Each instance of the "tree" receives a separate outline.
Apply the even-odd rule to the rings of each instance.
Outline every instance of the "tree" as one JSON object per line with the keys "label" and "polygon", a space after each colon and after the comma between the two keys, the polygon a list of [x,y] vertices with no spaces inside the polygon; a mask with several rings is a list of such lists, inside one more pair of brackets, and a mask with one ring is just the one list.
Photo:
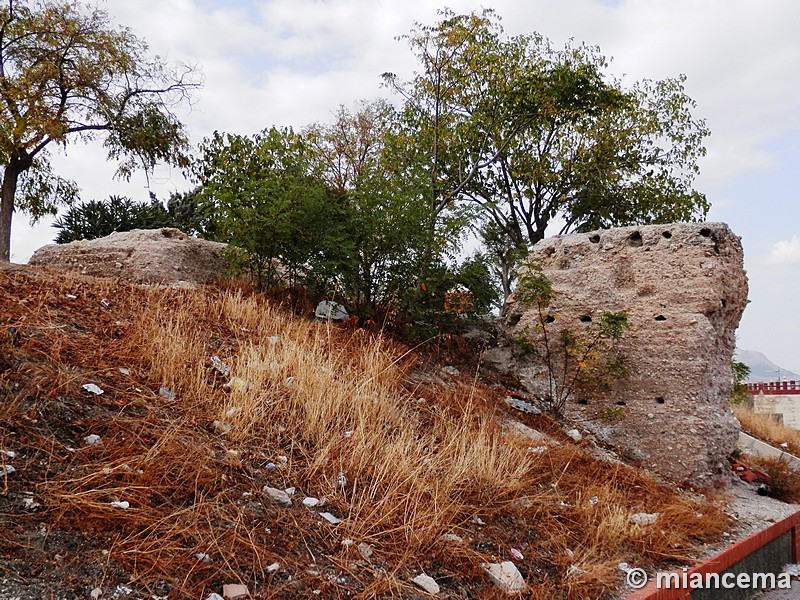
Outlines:
{"label": "tree", "polygon": [[312,261],[326,261],[328,252],[335,247],[340,220],[337,203],[331,201],[320,176],[316,173],[309,148],[302,138],[290,129],[271,128],[253,136],[247,136],[215,133],[200,144],[201,155],[192,166],[193,177],[199,185],[198,200],[202,211],[213,219],[213,237],[243,250],[260,287],[276,284],[283,276],[293,288],[307,272]]}
{"label": "tree", "polygon": [[[568,44],[561,50],[554,49],[547,39],[537,34],[506,38],[493,11],[459,16],[445,9],[442,20],[432,27],[417,24],[407,39],[422,68],[411,82],[402,84],[390,73],[386,80],[405,97],[407,121],[414,130],[415,145],[429,154],[433,212],[460,202],[476,205],[494,225],[489,235],[508,237],[507,250],[514,250],[542,239],[549,224],[562,222],[560,233],[621,225],[704,218],[709,206],[706,198],[691,187],[704,152],[703,140],[708,134],[704,121],[693,118],[694,103],[683,91],[684,78],[637,82],[629,89],[604,73],[608,64],[596,47]],[[502,260],[517,260],[518,252],[493,253]],[[500,270],[511,278],[515,264],[502,264]],[[510,291],[510,280],[503,281],[505,291]]]}
{"label": "tree", "polygon": [[34,219],[49,213],[54,215],[57,204],[70,202],[77,193],[75,185],[52,172],[48,160],[48,150],[54,146],[66,147],[69,141],[92,141],[101,136],[109,158],[119,162],[118,175],[127,179],[137,167],[149,172],[159,161],[184,166],[187,139],[182,125],[172,111],[177,104],[188,100],[190,91],[199,86],[195,70],[188,67],[172,72],[165,68],[158,57],[149,57],[146,44],[126,29],[114,27],[102,10],[65,0],[9,0],[0,11],[0,156],[4,169],[0,207],[0,260],[9,261],[12,214],[16,209],[28,212]]}

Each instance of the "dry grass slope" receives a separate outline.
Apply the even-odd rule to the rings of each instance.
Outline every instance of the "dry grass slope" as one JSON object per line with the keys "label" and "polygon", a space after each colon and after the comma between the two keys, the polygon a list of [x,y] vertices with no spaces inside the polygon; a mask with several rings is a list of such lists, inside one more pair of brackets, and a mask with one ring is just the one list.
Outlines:
{"label": "dry grass slope", "polygon": [[[505,432],[498,423],[503,392],[465,378],[448,383],[435,374],[420,378],[424,361],[414,351],[377,335],[296,318],[257,295],[223,286],[192,290],[143,289],[118,282],[0,269],[0,395],[0,448],[17,453],[0,497],[0,569],[17,572],[22,586],[38,580],[53,590],[85,594],[96,586],[107,588],[122,582],[140,591],[172,598],[204,598],[225,583],[243,581],[258,598],[421,598],[410,579],[421,571],[435,577],[449,597],[500,598],[479,567],[482,562],[509,560],[511,547],[523,552],[517,563],[529,586],[526,598],[577,599],[610,597],[621,581],[620,560],[644,567],[687,559],[703,543],[717,540],[730,523],[718,507],[660,485],[640,470],[597,460],[566,441],[534,454],[531,441]],[[304,495],[327,499],[324,509],[343,519],[335,527],[299,504]],[[298,488],[291,509],[271,504],[261,487]],[[655,526],[631,526],[628,517],[636,512],[662,513]],[[231,367],[231,377],[223,377],[209,361],[214,354]],[[527,417],[528,425],[559,431],[543,417]],[[362,541],[373,546],[374,556],[365,560],[355,546]],[[80,386],[92,382],[105,391],[97,397]],[[88,445],[82,440],[89,434],[101,435],[102,445]],[[441,541],[443,533],[457,533],[464,542]],[[22,333],[18,342],[5,333],[13,326]],[[174,392],[174,398],[157,395],[162,385]],[[128,510],[113,507],[112,501],[129,501]]]}

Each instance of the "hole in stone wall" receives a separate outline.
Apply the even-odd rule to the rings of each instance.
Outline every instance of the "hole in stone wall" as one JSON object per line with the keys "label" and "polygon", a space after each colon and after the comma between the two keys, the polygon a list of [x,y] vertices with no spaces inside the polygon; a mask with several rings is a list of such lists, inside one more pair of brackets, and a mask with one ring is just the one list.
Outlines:
{"label": "hole in stone wall", "polygon": [[587,315],[584,315],[579,318],[579,319],[581,322],[586,323],[592,322],[592,320],[591,316]]}
{"label": "hole in stone wall", "polygon": [[711,233],[711,230],[707,228],[704,228],[700,230],[700,235],[704,237],[710,237]]}
{"label": "hole in stone wall", "polygon": [[517,325],[521,319],[522,314],[511,314],[509,318],[509,324],[512,326]]}
{"label": "hole in stone wall", "polygon": [[663,404],[665,403],[665,399],[662,397],[656,397],[655,400],[658,404]]}
{"label": "hole in stone wall", "polygon": [[579,399],[578,401],[577,399],[577,404],[582,405],[588,405],[588,401],[584,399]]}
{"label": "hole in stone wall", "polygon": [[643,243],[642,237],[640,231],[634,231],[629,237],[629,245],[633,247],[637,247],[642,245]]}
{"label": "hole in stone wall", "polygon": [[547,256],[549,257],[554,255],[556,251],[555,248],[551,247],[548,247],[544,252],[545,256]]}
{"label": "hole in stone wall", "polygon": [[672,233],[669,231],[664,231],[662,234],[663,237],[667,239],[669,239],[672,237]]}
{"label": "hole in stone wall", "polygon": [[667,318],[663,315],[659,315],[655,317],[656,322],[657,321],[665,321],[666,319]]}
{"label": "hole in stone wall", "polygon": [[727,306],[727,301],[724,299],[722,299],[721,302],[721,307],[724,308]]}
{"label": "hole in stone wall", "polygon": [[614,403],[618,406],[626,406],[626,402],[621,400]]}
{"label": "hole in stone wall", "polygon": [[593,234],[589,239],[591,243],[599,243],[600,239],[600,235],[598,234]]}
{"label": "hole in stone wall", "polygon": [[551,323],[555,321],[555,317],[554,317],[551,315],[546,315],[545,318],[545,323]]}

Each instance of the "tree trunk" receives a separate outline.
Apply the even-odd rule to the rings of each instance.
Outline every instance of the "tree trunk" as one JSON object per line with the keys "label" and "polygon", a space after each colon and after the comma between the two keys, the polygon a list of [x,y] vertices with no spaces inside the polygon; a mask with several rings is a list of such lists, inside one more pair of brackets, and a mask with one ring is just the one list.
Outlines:
{"label": "tree trunk", "polygon": [[0,261],[5,262],[10,262],[10,257],[11,227],[14,208],[14,200],[19,176],[22,171],[17,163],[18,161],[13,160],[5,167],[2,185],[2,194],[0,198]]}

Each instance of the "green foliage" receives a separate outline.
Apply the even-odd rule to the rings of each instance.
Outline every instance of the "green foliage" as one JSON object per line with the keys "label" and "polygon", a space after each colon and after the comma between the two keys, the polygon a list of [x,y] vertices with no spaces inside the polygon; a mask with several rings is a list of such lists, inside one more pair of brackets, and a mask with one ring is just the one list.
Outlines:
{"label": "green foliage", "polygon": [[111,196],[105,201],[91,201],[71,206],[65,214],[61,216],[53,223],[53,227],[59,230],[55,242],[61,244],[84,239],[93,239],[109,235],[114,232],[121,232],[136,229],[156,229],[166,227],[175,227],[191,235],[200,233],[202,226],[192,194],[173,194],[165,205],[152,194],[150,203],[142,204],[126,197]]}
{"label": "green foliage", "polygon": [[627,415],[625,409],[621,407],[616,406],[612,407],[607,407],[601,414],[600,418],[604,421],[608,423],[616,423],[621,421],[625,419]]}
{"label": "green foliage", "polygon": [[189,92],[200,84],[192,67],[170,72],[159,57],[149,57],[146,45],[127,29],[114,26],[104,11],[90,5],[63,0],[41,2],[29,0],[9,1],[0,10],[0,106],[0,161],[5,168],[2,202],[0,206],[0,261],[9,259],[11,216],[15,209],[26,211],[35,219],[45,214],[55,214],[58,204],[68,204],[77,196],[75,185],[56,176],[50,169],[47,154],[55,144],[66,148],[70,141],[91,141],[101,138],[110,159],[119,162],[118,175],[127,179],[136,167],[149,172],[159,161],[185,167],[188,144],[183,127],[172,111],[175,105],[188,99]]}
{"label": "green foliage", "polygon": [[628,87],[606,74],[607,62],[597,47],[569,44],[559,50],[540,34],[506,37],[493,10],[460,16],[445,8],[434,26],[416,24],[405,38],[420,65],[415,78],[405,83],[392,73],[384,74],[385,82],[404,98],[403,121],[406,127],[407,147],[415,150],[426,173],[432,214],[469,205],[478,207],[491,227],[483,236],[502,277],[505,295],[509,295],[517,261],[511,252],[542,239],[549,224],[558,217],[565,223],[560,233],[619,225],[703,219],[709,207],[705,197],[691,188],[708,131],[704,122],[691,116],[696,104],[683,91],[684,78],[637,82]]}
{"label": "green foliage", "polygon": [[608,388],[611,382],[627,376],[624,357],[614,347],[629,327],[626,312],[603,311],[596,323],[590,318],[578,333],[560,321],[560,317],[550,311],[554,296],[552,285],[544,273],[536,265],[530,264],[520,280],[517,292],[519,303],[536,311],[537,321],[532,331],[529,327],[515,341],[516,346],[525,353],[537,356],[545,367],[540,376],[547,379],[547,390],[543,400],[553,416],[560,418],[569,399],[579,391],[587,393],[593,390]]}
{"label": "green foliage", "polygon": [[246,136],[215,133],[200,145],[201,156],[193,165],[193,176],[199,185],[198,198],[202,213],[213,219],[212,233],[214,238],[247,251],[248,267],[260,287],[282,283],[294,287],[303,282],[312,264],[324,265],[333,253],[342,234],[340,225],[345,208],[329,195],[320,178],[313,170],[314,166],[307,144],[290,129],[271,128],[253,136]]}
{"label": "green foliage", "polygon": [[750,374],[751,370],[745,363],[731,359],[730,363],[733,380],[733,386],[730,399],[730,404],[738,405],[748,399],[751,395],[745,383]]}

